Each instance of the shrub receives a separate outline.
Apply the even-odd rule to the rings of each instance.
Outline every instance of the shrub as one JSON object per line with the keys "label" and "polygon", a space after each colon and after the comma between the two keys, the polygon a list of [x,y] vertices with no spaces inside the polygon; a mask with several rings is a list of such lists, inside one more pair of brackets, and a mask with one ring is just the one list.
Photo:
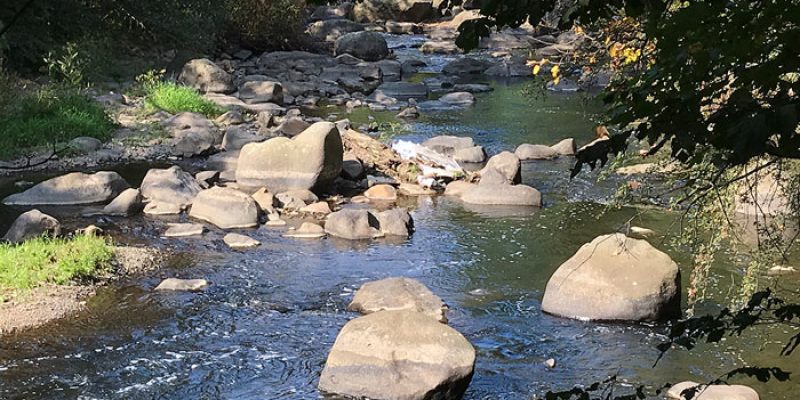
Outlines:
{"label": "shrub", "polygon": [[153,82],[145,85],[144,90],[146,98],[145,103],[147,108],[154,109],[160,109],[170,113],[175,114],[182,112],[192,112],[199,113],[211,118],[221,115],[224,111],[221,107],[211,101],[204,98],[195,90],[189,87],[170,82]]}
{"label": "shrub", "polygon": [[249,47],[260,50],[293,49],[304,46],[302,38],[304,30],[303,17],[306,5],[304,0],[227,0],[227,14],[228,24],[233,33],[238,36],[242,43]]}
{"label": "shrub", "polygon": [[112,257],[113,252],[106,239],[90,235],[82,235],[69,239],[40,237],[18,244],[0,244],[0,290],[29,289],[45,283],[65,284],[77,279],[87,279],[92,278],[107,267]]}
{"label": "shrub", "polygon": [[114,124],[100,104],[79,91],[57,86],[48,86],[29,94],[22,94],[17,101],[0,104],[0,157],[7,157],[17,155],[23,150],[66,142],[77,137],[88,136],[103,140],[109,139]]}

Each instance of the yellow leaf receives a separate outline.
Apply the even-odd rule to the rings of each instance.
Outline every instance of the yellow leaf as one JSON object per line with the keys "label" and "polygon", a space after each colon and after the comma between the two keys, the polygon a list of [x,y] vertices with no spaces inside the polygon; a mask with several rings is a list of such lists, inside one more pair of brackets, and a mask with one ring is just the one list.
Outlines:
{"label": "yellow leaf", "polygon": [[561,68],[557,65],[554,65],[551,69],[551,73],[553,78],[557,79],[559,75],[560,69]]}
{"label": "yellow leaf", "polygon": [[560,77],[557,76],[553,81],[554,85],[558,85],[560,81]]}
{"label": "yellow leaf", "polygon": [[532,73],[533,71],[533,75],[538,75],[538,72],[539,74],[541,68],[539,64],[533,66],[533,68]]}

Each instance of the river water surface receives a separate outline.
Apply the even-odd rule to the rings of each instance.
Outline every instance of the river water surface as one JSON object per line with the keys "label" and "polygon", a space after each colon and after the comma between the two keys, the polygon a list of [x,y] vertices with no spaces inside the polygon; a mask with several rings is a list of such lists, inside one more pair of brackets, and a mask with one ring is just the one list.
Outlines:
{"label": "river water surface", "polygon": [[[689,256],[661,236],[673,229],[677,216],[663,211],[628,208],[602,213],[619,180],[597,183],[589,172],[569,181],[570,159],[525,164],[523,181],[542,190],[546,205],[540,210],[525,210],[469,207],[443,197],[402,198],[399,205],[411,208],[417,231],[409,240],[354,243],[332,239],[311,241],[282,238],[280,230],[262,229],[245,232],[263,242],[260,248],[245,252],[228,251],[221,242],[222,232],[213,229],[202,238],[164,242],[157,236],[164,226],[163,221],[140,218],[108,228],[132,243],[150,242],[180,250],[184,256],[157,276],[101,290],[83,314],[35,330],[0,338],[0,399],[310,399],[323,397],[315,388],[328,352],[340,328],[356,315],[344,309],[362,282],[398,275],[419,279],[450,305],[449,322],[477,348],[477,366],[465,399],[539,399],[549,390],[561,390],[618,375],[623,382],[656,386],[688,379],[707,381],[733,368],[751,364],[792,366],[792,360],[776,360],[783,331],[764,329],[714,345],[704,345],[691,352],[675,350],[653,367],[666,328],[659,326],[579,322],[542,314],[540,304],[546,282],[555,269],[585,243],[599,235],[617,231],[629,220],[660,233],[651,243],[672,255],[682,267],[685,286]],[[524,142],[552,144],[565,137],[575,137],[579,143],[589,142],[597,105],[576,95],[554,95],[532,100],[519,95],[523,85],[494,82],[495,92],[480,94],[475,107],[426,115],[411,125],[404,139],[417,141],[437,134],[469,135],[493,154]],[[733,264],[715,266],[710,297],[699,306],[699,312],[713,312],[728,301],[730,283],[739,279],[742,272]],[[149,290],[166,276],[204,277],[213,283],[205,293],[154,293]],[[765,384],[744,380],[758,389],[764,399],[794,399],[793,384]],[[139,166],[121,169],[133,186],[139,183],[145,169]],[[74,211],[54,210],[55,215],[79,225],[95,222],[79,219]],[[1,208],[0,231],[22,210]],[[557,367],[548,370],[542,363],[553,357]]]}

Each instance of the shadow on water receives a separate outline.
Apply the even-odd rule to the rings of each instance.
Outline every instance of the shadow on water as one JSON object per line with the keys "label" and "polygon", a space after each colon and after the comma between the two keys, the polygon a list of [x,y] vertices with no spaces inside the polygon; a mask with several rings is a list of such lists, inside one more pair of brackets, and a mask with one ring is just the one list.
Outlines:
{"label": "shadow on water", "polygon": [[[315,388],[328,351],[342,325],[356,316],[344,309],[362,282],[396,275],[417,278],[450,304],[449,323],[467,337],[479,351],[476,371],[466,399],[514,399],[540,397],[544,392],[603,379],[616,373],[625,381],[660,386],[664,381],[707,380],[746,362],[765,361],[765,354],[777,354],[768,342],[769,328],[716,345],[701,346],[692,352],[673,351],[653,370],[663,326],[591,323],[556,318],[542,313],[539,304],[547,281],[556,268],[593,237],[621,229],[628,221],[660,233],[649,241],[670,254],[683,268],[684,287],[689,275],[689,256],[665,239],[677,216],[659,210],[615,209],[602,213],[618,182],[611,180],[598,185],[590,173],[568,180],[569,159],[525,164],[523,180],[542,190],[547,206],[540,210],[471,208],[447,198],[404,199],[401,204],[412,209],[417,232],[408,240],[350,242],[332,239],[300,240],[282,237],[283,229],[265,228],[243,231],[264,243],[257,249],[243,252],[227,250],[221,240],[223,232],[212,228],[203,238],[172,240],[170,244],[194,254],[193,264],[167,268],[153,277],[129,286],[103,289],[83,314],[36,330],[0,338],[0,399],[304,399],[321,397]],[[498,85],[494,92],[480,95],[475,108],[426,116],[413,124],[407,139],[418,140],[438,134],[467,134],[494,153],[525,142],[550,144],[570,135],[582,143],[591,139],[592,116],[581,99],[553,96],[536,106],[518,99],[519,86]],[[213,283],[205,293],[154,293],[149,290],[165,276],[204,277]],[[726,302],[729,276],[742,276],[733,264],[720,264],[712,271],[712,292],[700,311],[715,311]],[[155,242],[166,221],[142,218],[131,235]],[[787,386],[755,385],[765,399],[793,399]],[[555,369],[546,369],[541,362],[552,357],[559,363]]]}

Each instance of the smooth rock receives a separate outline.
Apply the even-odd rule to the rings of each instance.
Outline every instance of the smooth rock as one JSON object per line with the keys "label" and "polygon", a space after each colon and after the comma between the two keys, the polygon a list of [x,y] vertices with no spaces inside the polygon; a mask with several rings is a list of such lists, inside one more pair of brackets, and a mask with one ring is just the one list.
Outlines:
{"label": "smooth rock", "polygon": [[406,310],[421,313],[443,323],[447,322],[446,314],[447,307],[444,302],[422,283],[414,279],[399,277],[394,277],[365,283],[355,294],[347,309],[367,315],[376,312],[383,311]]}
{"label": "smooth rock", "polygon": [[326,235],[325,230],[322,226],[312,223],[308,222],[304,222],[299,228],[289,231],[283,236],[287,237],[298,238],[308,238],[312,239],[321,238]]}
{"label": "smooth rock", "polygon": [[6,234],[3,236],[2,240],[12,243],[21,243],[26,240],[45,235],[54,237],[60,235],[61,231],[61,225],[57,219],[38,210],[34,209],[21,214],[17,217]]}
{"label": "smooth rock", "polygon": [[210,170],[205,171],[201,171],[195,174],[195,179],[200,185],[203,189],[207,189],[220,181],[220,171]]}
{"label": "smooth rock", "polygon": [[334,42],[343,35],[349,33],[363,31],[364,29],[364,25],[356,22],[341,18],[335,19],[327,19],[314,22],[308,25],[307,32],[316,39],[328,42]]}
{"label": "smooth rock", "polygon": [[172,203],[182,206],[191,205],[196,195],[203,189],[194,177],[177,166],[173,166],[166,169],[150,169],[145,176],[141,185],[141,192],[145,199],[152,201],[157,201],[165,203]]}
{"label": "smooth rock", "polygon": [[629,238],[623,234],[617,233],[598,237],[582,247],[568,260],[559,267],[548,282],[542,303],[542,311],[559,316],[584,320],[618,320],[647,321],[680,316],[680,271],[676,263],[667,255],[643,240]]}
{"label": "smooth rock", "polygon": [[90,153],[99,149],[104,145],[101,141],[95,138],[91,137],[78,137],[73,139],[69,143],[69,147],[72,149],[84,154]]}
{"label": "smooth rock", "polygon": [[421,145],[445,155],[452,155],[457,150],[475,147],[473,139],[469,137],[463,137],[443,135],[441,136],[436,136],[425,141]]}
{"label": "smooth rock", "polygon": [[294,137],[301,133],[310,127],[311,123],[307,122],[301,117],[288,117],[276,127],[273,134],[277,135],[289,137]]}
{"label": "smooth rock", "polygon": [[477,187],[476,184],[464,181],[454,181],[447,184],[444,194],[447,196],[452,196],[460,198],[461,196]]}
{"label": "smooth rock", "polygon": [[349,321],[341,330],[329,354],[319,382],[319,389],[324,392],[333,393],[349,397],[391,400],[429,399],[454,400],[461,399],[471,380],[476,356],[474,348],[460,333],[428,316],[414,311],[399,310],[377,312]]}
{"label": "smooth rock", "polygon": [[110,201],[130,186],[117,172],[101,171],[93,173],[74,172],[44,181],[20,193],[13,194],[3,199],[3,204],[8,205],[78,205],[104,203]]}
{"label": "smooth rock", "polygon": [[560,155],[565,156],[573,156],[576,154],[577,148],[574,138],[567,138],[550,147],[554,150]]}
{"label": "smooth rock", "polygon": [[364,192],[364,196],[371,200],[378,201],[395,201],[397,198],[397,193],[396,189],[392,186],[387,184],[381,184],[370,187],[367,191]]}
{"label": "smooth rock", "polygon": [[163,234],[164,237],[179,237],[198,236],[204,234],[205,228],[202,224],[188,223],[170,223],[167,230]]}
{"label": "smooth rock", "polygon": [[493,65],[491,62],[484,60],[466,57],[453,60],[445,66],[442,71],[444,74],[451,75],[460,75],[481,74]]}
{"label": "smooth rock", "polygon": [[221,115],[215,119],[215,122],[220,125],[237,125],[241,124],[245,122],[244,118],[241,112],[237,110],[230,110]]}
{"label": "smooth rock", "polygon": [[360,179],[364,176],[365,170],[362,163],[356,158],[351,156],[349,157],[346,155],[344,158],[342,166],[342,176],[347,179],[356,181]]}
{"label": "smooth rock", "polygon": [[156,201],[153,201],[146,203],[143,212],[147,215],[159,216],[160,215],[176,215],[182,213],[185,208],[180,205],[175,203]]}
{"label": "smooth rock", "polygon": [[526,185],[512,185],[505,183],[485,183],[481,182],[477,186],[466,191],[459,197],[467,204],[486,205],[524,206],[541,207],[542,203],[542,197],[540,192],[534,188]]}
{"label": "smooth rock", "polygon": [[379,235],[378,227],[380,226],[374,215],[363,209],[345,209],[330,214],[326,220],[324,228],[326,233],[333,236],[351,240],[360,240],[371,239]]}
{"label": "smooth rock", "polygon": [[234,189],[219,187],[215,187],[201,191],[196,197],[189,213],[189,217],[206,221],[222,229],[248,228],[258,226],[258,205],[250,196]]}
{"label": "smooth rock", "polygon": [[381,97],[387,97],[399,100],[407,100],[413,98],[419,100],[428,98],[429,88],[423,83],[399,82],[385,82],[380,85],[370,97],[374,99]]}
{"label": "smooth rock", "polygon": [[521,163],[519,157],[512,153],[507,151],[504,151],[490,158],[483,170],[481,172],[482,176],[486,170],[493,169],[501,173],[502,176],[509,182],[513,184],[521,183]]}
{"label": "smooth rock", "polygon": [[203,291],[208,287],[209,283],[204,279],[189,279],[167,278],[160,283],[154,290],[159,291]]}
{"label": "smooth rock", "polygon": [[326,215],[332,213],[332,211],[328,203],[324,201],[313,203],[299,209],[299,211],[306,213]]}
{"label": "smooth rock", "polygon": [[690,391],[694,388],[698,389],[692,393],[695,393],[691,400],[759,400],[759,396],[757,392],[749,387],[741,385],[726,385],[722,384],[716,385],[702,385],[698,383],[690,381],[686,381],[673,385],[667,392],[667,399],[686,400],[690,398],[688,391],[686,397],[681,394],[688,390]]}
{"label": "smooth rock", "polygon": [[130,216],[135,214],[142,210],[143,206],[143,197],[139,189],[128,188],[119,195],[110,203],[103,208],[102,214],[113,216]]}
{"label": "smooth rock", "polygon": [[522,144],[516,148],[514,153],[521,161],[536,160],[550,160],[558,157],[559,153],[551,147],[543,145],[526,144]]}
{"label": "smooth rock", "polygon": [[453,152],[452,156],[454,160],[458,162],[469,163],[481,163],[485,161],[486,157],[486,153],[482,146],[473,146],[473,147],[458,149]]}
{"label": "smooth rock", "polygon": [[247,144],[241,150],[235,178],[239,184],[252,187],[264,186],[272,192],[282,192],[292,189],[306,189],[323,188],[330,185],[341,173],[343,153],[342,140],[336,125],[330,122],[317,122],[303,132],[292,139],[281,137],[271,139],[264,142]]}
{"label": "smooth rock", "polygon": [[259,241],[244,235],[239,234],[235,233],[227,233],[223,238],[224,243],[228,246],[233,249],[245,249],[257,247],[261,244]]}
{"label": "smooth rock", "polygon": [[245,145],[250,143],[261,142],[267,139],[265,136],[258,135],[239,126],[233,126],[226,129],[222,142],[222,148],[226,151],[236,151],[241,149]]}
{"label": "smooth rock", "polygon": [[373,214],[378,221],[379,229],[384,235],[391,236],[409,237],[413,231],[414,227],[413,220],[408,211],[402,208],[396,208],[390,210],[374,213]]}
{"label": "smooth rock", "polygon": [[264,81],[250,81],[245,83],[239,88],[238,97],[247,103],[251,104],[266,103],[283,104],[284,98],[282,85],[278,82]]}
{"label": "smooth rock", "polygon": [[179,82],[203,92],[221,92],[225,93],[232,92],[234,88],[231,75],[210,60],[206,59],[194,59],[185,64],[178,78]]}

